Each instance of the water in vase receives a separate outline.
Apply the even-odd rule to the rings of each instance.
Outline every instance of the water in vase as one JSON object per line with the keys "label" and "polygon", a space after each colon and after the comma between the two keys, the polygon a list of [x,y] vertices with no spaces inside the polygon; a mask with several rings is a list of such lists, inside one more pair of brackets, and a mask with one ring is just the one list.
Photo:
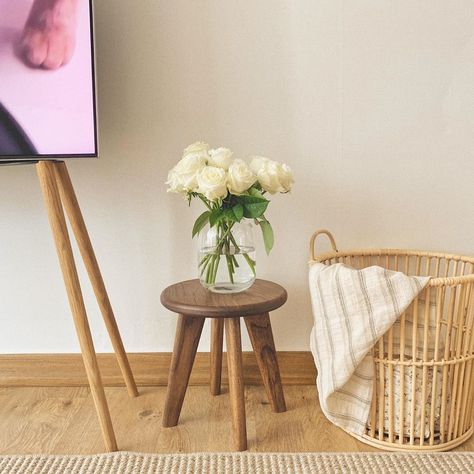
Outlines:
{"label": "water in vase", "polygon": [[232,245],[223,252],[217,252],[215,247],[203,247],[199,249],[198,256],[198,265],[199,277],[202,285],[213,292],[220,293],[234,293],[246,290],[254,283],[255,279],[256,252],[254,247],[244,246],[239,246],[238,251]]}

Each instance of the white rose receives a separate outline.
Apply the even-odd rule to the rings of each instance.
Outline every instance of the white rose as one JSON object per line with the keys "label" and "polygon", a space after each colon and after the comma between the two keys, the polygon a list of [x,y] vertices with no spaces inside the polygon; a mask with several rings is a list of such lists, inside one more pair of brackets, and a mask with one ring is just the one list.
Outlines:
{"label": "white rose", "polygon": [[256,175],[252,172],[250,168],[246,162],[240,159],[235,159],[228,169],[228,181],[227,185],[230,193],[235,195],[239,195],[245,192],[255,183],[257,179]]}
{"label": "white rose", "polygon": [[194,153],[190,153],[180,160],[174,168],[168,173],[168,179],[166,183],[169,187],[168,191],[178,193],[191,191],[195,191],[197,187],[197,175],[206,165],[206,159],[201,155]]}
{"label": "white rose", "polygon": [[286,164],[280,164],[279,167],[279,179],[282,190],[282,191],[279,192],[288,192],[290,191],[292,186],[291,186],[294,182],[294,176],[292,171],[290,167]]}
{"label": "white rose", "polygon": [[181,182],[177,173],[176,173],[174,168],[170,170],[168,174],[166,183],[168,186],[167,192],[179,193],[185,191],[182,187]]}
{"label": "white rose", "polygon": [[291,185],[294,181],[293,175],[292,171],[288,165],[279,163],[264,157],[256,156],[252,158],[250,166],[251,170],[255,173],[262,188],[266,191],[272,194],[279,192],[284,193],[290,191]]}
{"label": "white rose", "polygon": [[287,166],[274,161],[268,160],[263,162],[257,174],[258,181],[263,189],[271,194],[288,192],[290,190],[293,179],[293,175],[290,168]]}
{"label": "white rose", "polygon": [[262,163],[257,173],[257,177],[260,184],[263,189],[268,192],[272,194],[279,192],[281,192],[281,185],[279,179],[279,167],[278,163],[274,161],[269,160]]}
{"label": "white rose", "polygon": [[250,168],[254,174],[258,175],[258,173],[265,163],[272,161],[267,158],[260,156],[253,156],[255,157],[251,157]]}
{"label": "white rose", "polygon": [[214,201],[225,198],[227,195],[227,174],[224,169],[212,166],[206,166],[201,170],[197,176],[197,181],[198,185],[197,192],[198,192],[206,196],[210,201]]}
{"label": "white rose", "polygon": [[221,148],[213,149],[209,150],[209,159],[208,161],[209,165],[213,166],[227,170],[231,164],[233,160],[233,154],[231,150],[223,147],[219,147]]}
{"label": "white rose", "polygon": [[190,153],[199,153],[199,154],[203,153],[207,153],[209,150],[209,146],[207,143],[198,141],[192,144],[185,148],[183,152],[183,156],[185,156]]}

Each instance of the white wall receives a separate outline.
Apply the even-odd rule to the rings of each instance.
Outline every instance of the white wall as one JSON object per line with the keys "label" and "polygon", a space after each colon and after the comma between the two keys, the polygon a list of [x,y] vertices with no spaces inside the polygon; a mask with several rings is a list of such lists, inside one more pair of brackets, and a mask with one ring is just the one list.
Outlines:
{"label": "white wall", "polygon": [[[473,1],[401,0],[208,1],[96,0],[101,159],[68,163],[127,347],[130,351],[169,351],[172,347],[175,317],[160,306],[159,294],[166,285],[195,275],[195,257],[190,235],[193,220],[201,210],[197,204],[190,210],[176,195],[167,195],[163,181],[185,145],[200,139],[232,148],[237,155],[258,153],[290,163],[298,180],[292,195],[274,197],[268,213],[276,232],[276,246],[270,258],[259,252],[258,275],[284,284],[289,292],[289,303],[273,315],[276,340],[279,350],[307,350],[311,316],[306,280],[307,242],[313,229],[326,226],[334,231],[340,247],[391,246],[437,249],[474,255],[474,5]],[[78,350],[34,167],[0,168],[0,352],[70,352]],[[111,349],[86,279],[82,279],[98,351]],[[208,331],[206,327],[201,351],[207,349]]]}

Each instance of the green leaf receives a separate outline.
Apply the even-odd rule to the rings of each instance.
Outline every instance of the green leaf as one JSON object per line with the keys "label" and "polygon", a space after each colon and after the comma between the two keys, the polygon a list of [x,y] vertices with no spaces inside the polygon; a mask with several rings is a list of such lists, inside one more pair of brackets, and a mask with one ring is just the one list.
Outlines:
{"label": "green leaf", "polygon": [[209,217],[211,213],[210,211],[205,211],[197,218],[194,224],[192,231],[192,238],[194,238],[203,228],[207,223],[209,221]]}
{"label": "green leaf", "polygon": [[251,187],[248,191],[249,195],[263,199],[267,200],[266,199],[261,192],[261,191],[254,187]]}
{"label": "green leaf", "polygon": [[269,203],[270,202],[266,200],[262,200],[258,199],[257,201],[253,203],[249,202],[245,203],[243,207],[244,207],[244,217],[253,219],[261,217],[265,212]]}
{"label": "green leaf", "polygon": [[259,224],[261,228],[265,247],[266,253],[269,254],[274,244],[274,235],[273,230],[269,222],[265,220],[261,220]]}
{"label": "green leaf", "polygon": [[235,222],[236,220],[236,218],[232,208],[228,208],[223,211],[223,218],[224,218],[229,221]]}
{"label": "green leaf", "polygon": [[239,195],[236,199],[236,201],[244,205],[247,204],[259,203],[264,202],[269,202],[266,198],[261,195],[260,196],[248,195]]}
{"label": "green leaf", "polygon": [[233,213],[237,222],[240,222],[243,217],[244,213],[244,208],[242,204],[239,203],[232,207],[232,209]]}
{"label": "green leaf", "polygon": [[219,208],[215,209],[210,213],[209,218],[210,227],[212,227],[224,217],[224,215],[223,211]]}

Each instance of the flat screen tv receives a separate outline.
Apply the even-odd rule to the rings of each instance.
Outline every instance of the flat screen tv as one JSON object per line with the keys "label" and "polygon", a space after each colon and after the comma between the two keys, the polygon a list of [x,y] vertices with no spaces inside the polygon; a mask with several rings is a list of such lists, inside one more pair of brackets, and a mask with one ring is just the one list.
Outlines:
{"label": "flat screen tv", "polygon": [[92,7],[92,0],[0,0],[0,163],[28,160],[59,159],[74,157],[97,157],[97,132]]}

